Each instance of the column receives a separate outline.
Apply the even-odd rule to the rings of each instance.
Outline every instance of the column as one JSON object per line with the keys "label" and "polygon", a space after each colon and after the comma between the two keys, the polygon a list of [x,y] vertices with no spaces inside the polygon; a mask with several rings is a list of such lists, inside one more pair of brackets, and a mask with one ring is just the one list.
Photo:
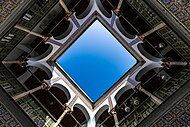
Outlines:
{"label": "column", "polygon": [[144,40],[145,37],[149,35],[162,28],[166,25],[163,21],[162,23],[159,24],[152,29],[143,34],[138,37],[142,39],[140,40]]}
{"label": "column", "polygon": [[171,61],[168,61],[163,63],[167,64],[171,66],[174,65],[179,65],[184,66],[188,64],[187,62],[175,61],[169,62]]}
{"label": "column", "polygon": [[67,105],[63,113],[62,114],[53,126],[53,127],[57,127],[61,121],[68,112],[71,112],[71,110]]}
{"label": "column", "polygon": [[22,63],[22,62],[18,60],[8,61],[6,60],[1,62],[4,64],[15,64],[13,63],[18,64]]}
{"label": "column", "polygon": [[118,15],[119,15],[120,9],[122,5],[123,1],[124,0],[119,0],[119,2],[116,9],[113,11]]}
{"label": "column", "polygon": [[71,102],[64,107],[65,109],[61,116],[59,118],[53,126],[53,127],[57,127],[60,123],[61,121],[68,112],[71,112],[71,108],[74,104],[75,102],[78,98],[77,94],[71,101]]}
{"label": "column", "polygon": [[25,67],[27,64],[27,62],[23,60],[24,61],[16,60],[11,61],[7,60],[2,61],[3,64],[18,64],[22,67]]}
{"label": "column", "polygon": [[18,95],[11,97],[15,100],[17,100],[22,98],[37,91],[48,88],[48,85],[45,83],[44,83],[40,86],[35,88],[28,91],[22,93]]}
{"label": "column", "polygon": [[167,68],[168,69],[172,68],[170,67],[173,66],[177,66],[175,65],[180,66],[184,66],[189,64],[189,63],[181,61],[172,61],[165,59],[167,60],[161,60],[163,61],[162,66]]}
{"label": "column", "polygon": [[15,29],[16,28],[23,31],[28,33],[29,34],[39,37],[45,40],[49,39],[47,38],[49,37],[46,37],[38,33],[28,30],[28,29],[18,25],[15,25]]}
{"label": "column", "polygon": [[160,105],[163,101],[149,92],[147,91],[139,85],[137,88],[138,90],[144,93],[148,96],[151,97],[152,100],[158,105]]}
{"label": "column", "polygon": [[119,127],[118,117],[117,116],[117,112],[115,110],[115,108],[111,110],[111,112],[114,118],[115,126],[118,127]]}
{"label": "column", "polygon": [[70,12],[63,0],[59,0],[59,2],[69,17],[72,13],[71,10]]}

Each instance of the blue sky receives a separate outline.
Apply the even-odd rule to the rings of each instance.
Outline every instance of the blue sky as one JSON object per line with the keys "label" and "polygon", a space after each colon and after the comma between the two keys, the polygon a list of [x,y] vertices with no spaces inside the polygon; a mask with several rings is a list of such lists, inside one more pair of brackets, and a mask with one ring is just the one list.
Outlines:
{"label": "blue sky", "polygon": [[97,101],[106,91],[126,73],[136,62],[136,60],[118,41],[97,19],[71,46],[71,47],[66,50],[57,60],[57,62],[62,68],[88,96],[93,102]]}

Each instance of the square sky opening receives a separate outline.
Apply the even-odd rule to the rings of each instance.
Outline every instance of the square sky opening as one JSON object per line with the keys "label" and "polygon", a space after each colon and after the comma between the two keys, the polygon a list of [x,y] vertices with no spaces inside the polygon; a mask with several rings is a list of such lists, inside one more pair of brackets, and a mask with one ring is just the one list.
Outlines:
{"label": "square sky opening", "polygon": [[98,20],[95,20],[77,40],[65,51],[60,55],[56,61],[58,65],[71,79],[84,93],[92,102],[95,102],[104,94],[127,72],[138,62],[128,51]]}

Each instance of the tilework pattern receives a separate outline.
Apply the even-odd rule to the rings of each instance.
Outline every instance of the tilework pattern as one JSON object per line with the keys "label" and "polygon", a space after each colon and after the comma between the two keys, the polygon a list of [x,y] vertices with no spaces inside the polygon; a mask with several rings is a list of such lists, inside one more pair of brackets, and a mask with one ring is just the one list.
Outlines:
{"label": "tilework pattern", "polygon": [[[178,36],[167,26],[168,27],[164,27],[156,32],[168,42],[168,44],[169,44],[180,54],[189,61],[190,61],[190,50],[188,46],[185,42],[184,43],[180,37]],[[135,0],[128,0],[129,3],[144,17],[152,26],[156,26],[157,25],[162,21],[158,15],[146,5],[143,1]],[[169,1],[168,3],[172,0],[166,0],[164,1]],[[190,23],[188,26],[190,27]],[[151,18],[150,16],[151,14]],[[189,17],[190,18],[190,14]],[[190,19],[188,20],[190,21]],[[165,0],[162,0],[163,1]]]}
{"label": "tilework pattern", "polygon": [[185,25],[183,26],[187,26],[185,27],[190,30],[190,0],[157,0],[162,3],[163,3],[163,5],[167,8],[168,8],[169,11],[174,14],[179,21]]}
{"label": "tilework pattern", "polygon": [[[190,120],[190,95],[188,95],[169,111],[160,119],[155,123],[154,127],[161,126],[190,126],[189,122]],[[158,0],[158,1],[163,3],[176,17],[177,18],[189,29],[190,29],[190,1],[188,0]],[[175,35],[177,39],[178,38],[172,30],[171,30],[167,27],[166,27],[159,31],[159,32],[172,46],[190,61],[189,52],[190,51],[188,46],[184,44],[180,38],[176,40],[175,39]],[[189,80],[189,67],[182,71],[180,72],[179,76],[183,76],[178,78],[173,78],[171,81],[172,83],[164,86],[163,90],[159,90],[163,92],[161,93],[166,93],[165,96],[159,96],[159,92],[155,94],[165,100],[166,99],[174,93],[186,80]],[[21,0],[0,0],[0,25],[14,10]],[[146,10],[142,8],[144,7],[149,7],[147,6],[143,6],[138,3],[144,3],[138,0],[129,0],[129,4],[130,3],[147,19],[150,24],[154,26],[155,25],[161,21],[155,14],[147,15],[148,11],[150,13],[151,10],[145,11]],[[8,44],[4,43],[6,44],[0,54],[0,58],[4,58],[14,46],[14,45],[19,43],[21,39],[25,36],[25,33],[22,33],[22,31],[15,30],[10,31],[15,34],[16,37]],[[2,105],[0,105],[0,127],[5,127],[5,123],[1,121],[5,120],[4,115],[9,114],[8,116],[11,116]],[[31,103],[34,101],[29,101],[31,99],[27,99],[28,101],[23,101],[23,103],[19,102],[21,107],[26,111],[24,112],[29,112],[32,110],[25,110],[30,107],[34,107]],[[20,87],[15,87],[18,89],[12,89],[12,87],[8,84],[4,85],[4,87],[9,94],[12,95],[21,91]],[[35,22],[29,22],[25,23],[26,21],[19,22],[20,24],[21,25],[26,26],[32,29],[35,24],[38,20],[33,21]],[[20,126],[14,118],[10,117],[9,121],[13,121],[12,127],[19,126]],[[43,124],[44,116],[40,122],[35,124],[39,125],[37,126],[42,126],[41,121]],[[33,15],[33,20],[36,19],[40,19],[43,15],[40,15],[40,18],[38,17],[37,13],[35,18]],[[137,121],[136,123],[135,121],[131,122],[131,126],[136,126]],[[39,8],[34,7],[34,12],[39,12]],[[0,82],[1,80],[5,82],[3,77],[6,77],[4,76],[0,76]],[[12,81],[13,83],[13,78],[8,77],[11,83]],[[34,117],[29,115],[34,121],[35,121]],[[47,11],[47,8],[43,7],[45,8],[41,10],[43,10]],[[37,109],[36,112],[41,113]],[[10,126],[10,122],[6,122]],[[1,70],[1,73],[6,72]],[[1,110],[6,111],[2,113]],[[147,113],[149,115],[151,111]],[[150,18],[149,19],[150,16],[154,16]],[[22,34],[23,37],[21,37]],[[144,15],[146,14],[147,16]],[[153,19],[155,20],[150,20]],[[167,87],[168,89],[165,88]],[[52,125],[47,125],[50,126]]]}
{"label": "tilework pattern", "polygon": [[162,20],[157,16],[155,12],[150,9],[152,8],[147,7],[149,6],[145,4],[145,2],[137,0],[128,0],[128,1],[138,12],[139,13],[146,19],[148,23],[150,23],[151,26],[156,26],[162,22]]}
{"label": "tilework pattern", "polygon": [[[51,127],[54,123],[54,121],[48,115],[39,105],[39,104],[34,101],[31,96],[27,96],[17,101],[18,104],[26,113],[34,122],[38,127]],[[15,79],[5,68],[1,63],[0,65],[0,87],[3,87],[6,92],[11,96],[17,95],[25,91],[20,83],[16,80]],[[17,122],[13,121],[13,118],[11,118],[9,119],[6,117],[11,117],[10,115],[6,115],[9,113],[5,113],[5,109],[0,105],[0,127],[21,127],[14,124]],[[8,120],[8,122],[7,122],[5,118],[7,118]],[[9,126],[7,125],[12,124]],[[7,123],[9,124],[6,124]]]}
{"label": "tilework pattern", "polygon": [[[21,18],[18,24],[27,28],[31,30],[31,29],[35,27],[35,26],[49,11],[58,1],[59,0],[50,0],[43,5],[44,6],[40,6],[36,3],[33,5],[31,7],[28,11],[34,13],[34,14],[31,20],[29,21],[31,22],[24,20],[22,19],[24,18]],[[3,38],[7,37],[10,34],[14,35],[14,38],[9,41],[11,42],[6,43],[2,43],[1,39],[0,42],[0,60],[4,59],[7,55],[15,46],[16,45],[27,35],[27,33],[23,31],[19,30],[15,28],[11,28],[9,32],[6,34],[5,34]],[[1,1],[0,4],[1,6]]]}
{"label": "tilework pattern", "polygon": [[172,108],[164,114],[164,116],[157,121],[152,127],[164,127],[162,126],[171,127],[189,127],[190,125],[190,94],[187,95]]}
{"label": "tilework pattern", "polygon": [[6,109],[3,105],[0,104],[0,127],[21,127],[21,125],[19,125],[18,121],[13,117],[12,116]]}
{"label": "tilework pattern", "polygon": [[0,0],[0,24],[4,22],[2,21],[6,21],[5,20],[15,9],[19,4],[21,1],[22,0]]}

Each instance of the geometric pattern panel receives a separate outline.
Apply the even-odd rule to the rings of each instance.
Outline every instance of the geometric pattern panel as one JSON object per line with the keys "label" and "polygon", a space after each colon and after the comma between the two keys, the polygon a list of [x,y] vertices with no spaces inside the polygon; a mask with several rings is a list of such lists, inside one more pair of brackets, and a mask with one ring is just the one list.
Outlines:
{"label": "geometric pattern panel", "polygon": [[12,116],[6,109],[3,105],[0,104],[0,127],[21,127],[21,125],[19,125],[18,121],[13,117]]}
{"label": "geometric pattern panel", "polygon": [[185,27],[186,25],[186,28],[190,30],[190,1],[188,0],[159,0],[157,1],[162,2],[165,7],[174,15],[175,15],[175,16],[180,22],[184,24]]}
{"label": "geometric pattern panel", "polygon": [[40,104],[36,103],[37,102],[30,97],[28,96],[23,98],[16,102],[20,105],[20,106],[32,120],[38,127],[52,127],[54,123],[54,122],[47,114],[39,105]]}
{"label": "geometric pattern panel", "polygon": [[14,10],[19,4],[21,0],[0,0],[0,25],[4,20],[5,22],[5,20]]}
{"label": "geometric pattern panel", "polygon": [[158,120],[157,121],[152,127],[161,127],[165,126],[170,127],[170,126],[175,127],[189,127],[190,125],[190,94],[187,95],[182,99],[174,106],[168,111]]}

